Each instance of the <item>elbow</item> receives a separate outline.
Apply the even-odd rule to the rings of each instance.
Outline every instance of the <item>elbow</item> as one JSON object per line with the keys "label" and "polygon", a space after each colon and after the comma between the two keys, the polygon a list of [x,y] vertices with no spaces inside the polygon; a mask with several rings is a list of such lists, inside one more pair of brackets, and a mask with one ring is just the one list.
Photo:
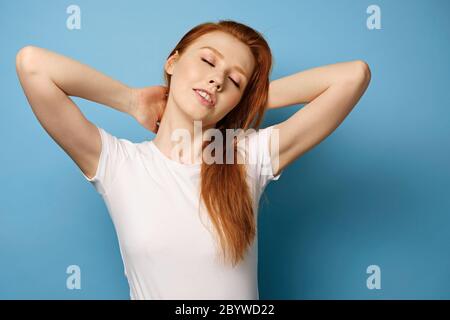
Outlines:
{"label": "elbow", "polygon": [[369,83],[371,79],[371,71],[369,66],[368,63],[362,60],[356,60],[355,63],[355,75],[359,81],[363,81],[365,83]]}
{"label": "elbow", "polygon": [[352,84],[357,84],[358,86],[361,84],[369,84],[371,77],[371,72],[369,66],[365,61],[361,60],[352,60],[354,61],[348,62],[346,72],[342,74],[341,82]]}
{"label": "elbow", "polygon": [[31,46],[29,45],[22,48],[17,52],[16,57],[16,68],[17,72],[26,73],[32,74],[37,72],[37,69],[38,65],[36,62],[35,56],[36,56],[37,47]]}

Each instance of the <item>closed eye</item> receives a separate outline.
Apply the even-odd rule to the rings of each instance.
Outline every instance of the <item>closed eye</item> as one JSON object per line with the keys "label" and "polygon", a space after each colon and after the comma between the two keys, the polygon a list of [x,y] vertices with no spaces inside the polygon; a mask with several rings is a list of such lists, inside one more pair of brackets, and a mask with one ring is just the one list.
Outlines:
{"label": "closed eye", "polygon": [[[229,79],[232,81],[237,88],[240,88],[239,84],[237,83],[230,77]],[[214,67],[214,65],[205,59],[202,58],[201,60],[207,63],[211,66]]]}

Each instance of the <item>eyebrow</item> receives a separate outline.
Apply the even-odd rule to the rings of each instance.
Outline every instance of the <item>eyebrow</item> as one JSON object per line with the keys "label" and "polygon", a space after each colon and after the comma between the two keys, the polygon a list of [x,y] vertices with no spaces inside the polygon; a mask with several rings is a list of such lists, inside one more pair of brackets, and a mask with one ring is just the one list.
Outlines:
{"label": "eyebrow", "polygon": [[[222,53],[221,53],[216,49],[212,47],[208,46],[205,46],[200,48],[201,49],[205,49],[205,48],[210,50],[217,54],[221,59],[224,59],[224,57]],[[246,79],[248,79],[246,75],[244,70],[239,66],[234,66],[233,68],[240,72]]]}

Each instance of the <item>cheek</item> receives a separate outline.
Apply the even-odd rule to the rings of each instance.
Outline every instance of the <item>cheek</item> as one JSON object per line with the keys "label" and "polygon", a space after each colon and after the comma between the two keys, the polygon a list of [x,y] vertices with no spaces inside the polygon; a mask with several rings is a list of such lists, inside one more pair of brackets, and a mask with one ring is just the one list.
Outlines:
{"label": "cheek", "polygon": [[181,69],[178,69],[176,74],[173,75],[171,81],[171,85],[176,91],[180,93],[183,92],[182,94],[190,93],[190,90],[195,87],[196,84],[198,84],[198,80],[195,80],[195,74],[192,74],[196,71],[189,70],[185,70],[180,68]]}
{"label": "cheek", "polygon": [[239,103],[242,97],[243,96],[239,93],[235,93],[235,95],[234,93],[230,99],[230,104],[231,104],[233,108]]}
{"label": "cheek", "polygon": [[229,99],[225,102],[224,100],[224,104],[221,108],[220,112],[219,112],[221,116],[227,114],[236,108],[238,103],[240,99],[240,97],[232,96],[234,97],[227,98]]}
{"label": "cheek", "polygon": [[198,81],[198,79],[200,75],[200,71],[196,68],[192,66],[180,65],[178,65],[177,68],[176,73],[172,76],[177,78],[177,83],[180,85],[186,84],[184,85],[192,85],[193,80],[194,81]]}

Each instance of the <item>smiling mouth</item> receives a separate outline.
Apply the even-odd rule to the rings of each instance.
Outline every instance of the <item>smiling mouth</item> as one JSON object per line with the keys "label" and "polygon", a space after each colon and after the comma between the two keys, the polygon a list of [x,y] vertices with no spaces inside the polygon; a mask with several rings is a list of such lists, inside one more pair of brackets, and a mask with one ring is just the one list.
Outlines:
{"label": "smiling mouth", "polygon": [[202,103],[205,107],[206,106],[210,108],[213,108],[215,106],[214,103],[209,101],[200,95],[198,91],[195,89],[192,90],[196,93],[195,94],[199,100],[201,104]]}

